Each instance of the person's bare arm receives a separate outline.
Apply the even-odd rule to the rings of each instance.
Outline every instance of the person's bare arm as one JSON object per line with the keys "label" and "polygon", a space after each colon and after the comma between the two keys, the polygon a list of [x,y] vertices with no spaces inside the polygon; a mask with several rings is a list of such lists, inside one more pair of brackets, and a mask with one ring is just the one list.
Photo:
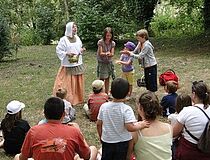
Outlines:
{"label": "person's bare arm", "polygon": [[115,48],[113,47],[109,53],[108,51],[106,55],[109,57],[113,57],[114,55]]}
{"label": "person's bare arm", "polygon": [[175,137],[179,136],[182,131],[184,127],[184,125],[177,121],[173,127],[173,137]]}
{"label": "person's bare arm", "polygon": [[107,54],[107,52],[103,52],[102,46],[100,46],[98,47],[99,51],[99,55],[102,56],[106,56]]}
{"label": "person's bare arm", "polygon": [[129,65],[133,62],[131,60],[127,61],[128,62],[117,60],[116,63],[118,64]]}
{"label": "person's bare arm", "polygon": [[134,146],[136,142],[138,137],[137,132],[132,132],[131,135],[132,133],[132,138],[129,142],[127,156],[126,160],[130,160],[131,156],[133,152]]}
{"label": "person's bare arm", "polygon": [[102,130],[102,126],[103,122],[101,120],[97,120],[96,125],[97,123],[97,131],[100,139],[101,141]]}
{"label": "person's bare arm", "polygon": [[14,157],[14,160],[25,160],[29,159],[22,154],[22,153],[18,154]]}
{"label": "person's bare arm", "polygon": [[135,123],[135,125],[132,121],[132,123],[126,123],[125,125],[126,129],[130,132],[134,132],[141,129],[146,128],[148,128],[150,123],[149,122],[144,120],[145,121],[140,121]]}

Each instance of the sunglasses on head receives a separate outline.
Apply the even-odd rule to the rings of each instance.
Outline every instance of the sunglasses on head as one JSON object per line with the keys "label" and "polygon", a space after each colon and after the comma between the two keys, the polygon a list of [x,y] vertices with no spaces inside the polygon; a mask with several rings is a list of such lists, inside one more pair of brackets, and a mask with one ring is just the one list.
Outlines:
{"label": "sunglasses on head", "polygon": [[195,85],[197,85],[199,83],[205,82],[202,80],[198,81],[196,81],[192,82],[192,92],[196,91],[195,90]]}
{"label": "sunglasses on head", "polygon": [[194,85],[195,85],[199,83],[204,82],[203,80],[199,80],[201,81],[195,81],[191,83]]}

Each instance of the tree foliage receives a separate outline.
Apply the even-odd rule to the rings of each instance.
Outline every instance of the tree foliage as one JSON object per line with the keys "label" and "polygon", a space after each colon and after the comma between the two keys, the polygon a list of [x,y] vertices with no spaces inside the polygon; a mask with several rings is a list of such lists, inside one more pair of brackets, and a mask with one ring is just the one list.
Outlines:
{"label": "tree foliage", "polygon": [[11,47],[10,38],[9,27],[7,22],[4,18],[0,16],[0,60],[1,60],[5,57],[7,57],[11,55],[11,50],[10,52]]}
{"label": "tree foliage", "polygon": [[[104,28],[108,26],[113,28],[115,35],[115,39],[126,38],[131,38],[137,30],[144,27],[149,30],[153,30],[156,34],[164,34],[170,30],[172,33],[176,33],[176,30],[180,31],[180,34],[199,32],[205,29],[205,31],[210,30],[210,4],[209,0],[129,0],[116,0],[118,1],[109,0],[62,0],[0,0],[0,14],[5,17],[10,27],[11,35],[18,35],[20,44],[24,45],[45,44],[50,44],[51,40],[56,40],[63,35],[65,24],[69,21],[74,21],[78,24],[79,30],[78,34],[79,34],[83,41],[87,42],[90,44],[96,44],[96,42],[100,37]],[[158,12],[154,12],[155,8],[159,2],[163,3],[168,2],[175,8],[176,12],[174,13],[169,12],[161,14],[157,14]],[[150,26],[150,22],[152,22],[151,28]]]}
{"label": "tree foliage", "polygon": [[[203,24],[202,25],[202,28],[206,30],[204,31],[210,33],[210,1],[208,0],[167,0],[174,6],[176,6],[179,11],[179,13],[183,16],[181,17],[186,17],[186,16],[190,17],[192,22],[194,22],[194,19],[192,18],[195,18],[194,14],[197,14],[197,17],[201,19],[203,21],[199,23]],[[199,13],[201,14],[198,14]]]}
{"label": "tree foliage", "polygon": [[55,39],[55,32],[53,27],[53,23],[55,19],[55,10],[53,4],[45,0],[46,1],[41,1],[36,4],[36,9],[35,13],[36,17],[36,30],[41,40],[41,44],[48,45],[46,44],[50,44],[51,41],[54,37]]}
{"label": "tree foliage", "polygon": [[203,12],[204,16],[204,27],[206,31],[207,34],[210,34],[210,1],[208,0],[204,0],[204,8]]}

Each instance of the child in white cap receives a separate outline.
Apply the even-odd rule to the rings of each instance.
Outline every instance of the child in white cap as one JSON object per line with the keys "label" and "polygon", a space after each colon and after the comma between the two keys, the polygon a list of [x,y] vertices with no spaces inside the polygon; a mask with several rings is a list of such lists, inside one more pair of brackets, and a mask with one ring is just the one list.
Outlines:
{"label": "child in white cap", "polygon": [[131,97],[133,85],[134,79],[134,73],[133,60],[134,58],[129,55],[128,52],[129,51],[133,51],[136,47],[136,45],[132,42],[128,41],[128,42],[124,44],[124,49],[120,51],[121,54],[120,59],[116,61],[117,64],[121,64],[122,66],[122,78],[126,79],[129,83],[129,87],[128,98],[129,96],[128,100]]}
{"label": "child in white cap", "polygon": [[89,119],[90,117],[90,121],[96,121],[97,119],[98,114],[100,107],[103,103],[108,102],[108,96],[104,91],[104,82],[101,80],[94,80],[92,84],[92,87],[93,93],[90,94],[88,98],[88,103],[83,106],[85,107],[83,107],[88,117]]}
{"label": "child in white cap", "polygon": [[9,102],[6,108],[7,109],[7,113],[1,123],[1,127],[3,135],[4,140],[2,141],[1,142],[0,146],[4,148],[5,152],[8,154],[16,154],[21,152],[21,148],[26,134],[30,128],[29,123],[26,121],[22,119],[21,111],[25,106],[25,104],[16,100],[12,100],[14,101]]}

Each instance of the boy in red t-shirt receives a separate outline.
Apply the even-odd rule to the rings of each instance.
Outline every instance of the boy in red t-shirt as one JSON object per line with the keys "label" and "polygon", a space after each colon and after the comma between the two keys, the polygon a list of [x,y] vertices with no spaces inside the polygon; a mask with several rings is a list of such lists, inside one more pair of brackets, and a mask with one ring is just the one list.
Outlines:
{"label": "boy in red t-shirt", "polygon": [[90,121],[96,121],[97,119],[98,114],[100,107],[103,103],[108,102],[108,96],[104,91],[104,82],[101,80],[95,80],[94,82],[93,80],[92,87],[93,93],[90,94],[88,98],[88,103],[83,106],[85,107],[83,107],[88,117],[89,119],[90,117]]}

